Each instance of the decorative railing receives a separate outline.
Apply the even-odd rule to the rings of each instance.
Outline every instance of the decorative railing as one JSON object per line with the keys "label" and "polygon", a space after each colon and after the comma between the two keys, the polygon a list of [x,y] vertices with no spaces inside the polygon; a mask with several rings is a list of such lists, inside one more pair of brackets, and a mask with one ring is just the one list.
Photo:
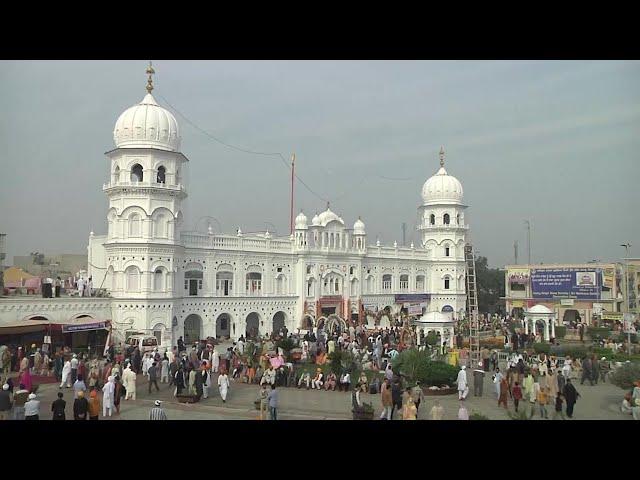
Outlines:
{"label": "decorative railing", "polygon": [[181,235],[181,240],[184,246],[188,248],[204,248],[236,250],[242,250],[266,252],[270,252],[274,251],[291,253],[292,249],[291,241],[288,240],[256,237],[241,237],[230,235],[221,235],[217,234],[213,235],[205,234],[194,232],[183,232]]}
{"label": "decorative railing", "polygon": [[177,191],[186,192],[185,188],[182,184],[174,185],[163,183],[149,182],[145,181],[141,182],[126,182],[118,181],[120,182],[113,183],[111,182],[103,184],[103,190],[106,190],[118,187],[143,187],[156,188],[166,190],[172,190]]}

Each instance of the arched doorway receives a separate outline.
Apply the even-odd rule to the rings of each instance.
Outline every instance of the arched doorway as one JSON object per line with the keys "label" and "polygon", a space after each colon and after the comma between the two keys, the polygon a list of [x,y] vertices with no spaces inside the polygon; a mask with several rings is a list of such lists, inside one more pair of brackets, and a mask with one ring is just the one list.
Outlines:
{"label": "arched doorway", "polygon": [[191,345],[197,342],[201,339],[201,335],[202,321],[200,316],[196,314],[191,314],[184,320],[184,341],[186,345]]}
{"label": "arched doorway", "polygon": [[564,324],[568,324],[571,328],[576,328],[577,324],[581,320],[580,315],[578,311],[574,309],[569,309],[564,311],[563,318],[563,322]]}
{"label": "arched doorway", "polygon": [[158,344],[159,345],[161,345],[162,341],[162,335],[165,328],[164,324],[160,323],[157,323],[153,328],[153,335],[157,338]]}
{"label": "arched doorway", "polygon": [[284,312],[280,311],[274,315],[273,320],[273,328],[272,333],[278,333],[285,327],[285,323],[286,317]]}
{"label": "arched doorway", "polygon": [[216,328],[215,337],[218,339],[225,337],[228,338],[230,337],[230,330],[231,318],[229,314],[223,313],[217,317],[216,322]]}
{"label": "arched doorway", "polygon": [[346,322],[343,319],[336,315],[330,315],[327,319],[325,326],[325,330],[331,334],[333,334],[339,328],[340,333],[344,332],[347,328]]}
{"label": "arched doorway", "polygon": [[259,321],[260,319],[258,313],[252,312],[247,316],[246,321],[246,327],[245,338],[250,339],[254,339],[258,337],[259,333]]}
{"label": "arched doorway", "polygon": [[306,314],[303,317],[301,325],[301,329],[306,330],[312,330],[313,328],[314,323],[314,319],[312,315]]}

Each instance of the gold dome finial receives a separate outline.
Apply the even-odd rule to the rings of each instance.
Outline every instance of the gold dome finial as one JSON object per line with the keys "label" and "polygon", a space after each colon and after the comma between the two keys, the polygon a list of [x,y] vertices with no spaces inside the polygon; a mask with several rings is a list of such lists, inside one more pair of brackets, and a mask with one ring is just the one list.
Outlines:
{"label": "gold dome finial", "polygon": [[149,65],[146,71],[146,74],[148,74],[148,77],[146,89],[149,95],[154,88],[153,85],[153,79],[152,75],[156,73],[152,66],[152,62],[150,61],[149,60]]}
{"label": "gold dome finial", "polygon": [[440,166],[443,167],[444,167],[444,163],[445,155],[444,147],[442,145],[439,153],[440,161]]}

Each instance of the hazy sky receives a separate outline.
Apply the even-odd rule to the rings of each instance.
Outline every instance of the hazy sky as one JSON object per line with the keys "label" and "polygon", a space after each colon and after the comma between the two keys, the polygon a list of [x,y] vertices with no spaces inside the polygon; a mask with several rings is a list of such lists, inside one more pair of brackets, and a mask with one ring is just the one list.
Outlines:
{"label": "hazy sky", "polygon": [[[632,255],[640,256],[640,162],[640,62],[525,61],[154,61],[156,101],[167,107],[163,97],[196,124],[226,142],[254,150],[297,154],[297,174],[341,215],[350,228],[360,214],[372,244],[379,235],[384,245],[402,241],[401,223],[407,222],[407,244],[418,236],[414,229],[422,184],[437,171],[440,144],[446,149],[446,169],[462,182],[473,244],[495,267],[513,262],[513,241],[519,240],[521,264],[526,260],[526,232],[523,219],[532,219],[532,260],[545,263],[619,259],[625,251],[618,244],[632,242]],[[109,164],[103,153],[114,148],[112,133],[118,115],[144,97],[146,60],[136,61],[40,61],[0,62],[0,145],[1,151],[0,232],[7,233],[7,261],[35,250],[47,253],[85,253],[89,232],[106,233],[107,199],[101,188],[109,179]],[[277,229],[278,234],[289,233],[289,173],[279,158],[236,152],[209,139],[174,112],[181,128],[183,153],[190,159],[186,225],[191,230],[203,215],[215,217],[225,232]],[[311,216],[327,206],[297,182],[295,209]],[[408,181],[386,180],[379,177],[412,178]],[[199,230],[206,230],[207,220],[200,221]]]}

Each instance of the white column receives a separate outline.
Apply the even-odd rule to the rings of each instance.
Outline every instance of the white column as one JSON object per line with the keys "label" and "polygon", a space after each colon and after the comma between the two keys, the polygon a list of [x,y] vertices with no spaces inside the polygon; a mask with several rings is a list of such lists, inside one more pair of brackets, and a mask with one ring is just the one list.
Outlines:
{"label": "white column", "polygon": [[555,318],[552,317],[550,321],[551,323],[551,335],[554,339],[555,337]]}
{"label": "white column", "polygon": [[528,317],[525,316],[524,320],[525,334],[527,334],[529,333],[528,328]]}
{"label": "white column", "polygon": [[545,318],[544,322],[545,322],[544,336],[544,340],[548,342],[550,337],[549,334],[549,318]]}

